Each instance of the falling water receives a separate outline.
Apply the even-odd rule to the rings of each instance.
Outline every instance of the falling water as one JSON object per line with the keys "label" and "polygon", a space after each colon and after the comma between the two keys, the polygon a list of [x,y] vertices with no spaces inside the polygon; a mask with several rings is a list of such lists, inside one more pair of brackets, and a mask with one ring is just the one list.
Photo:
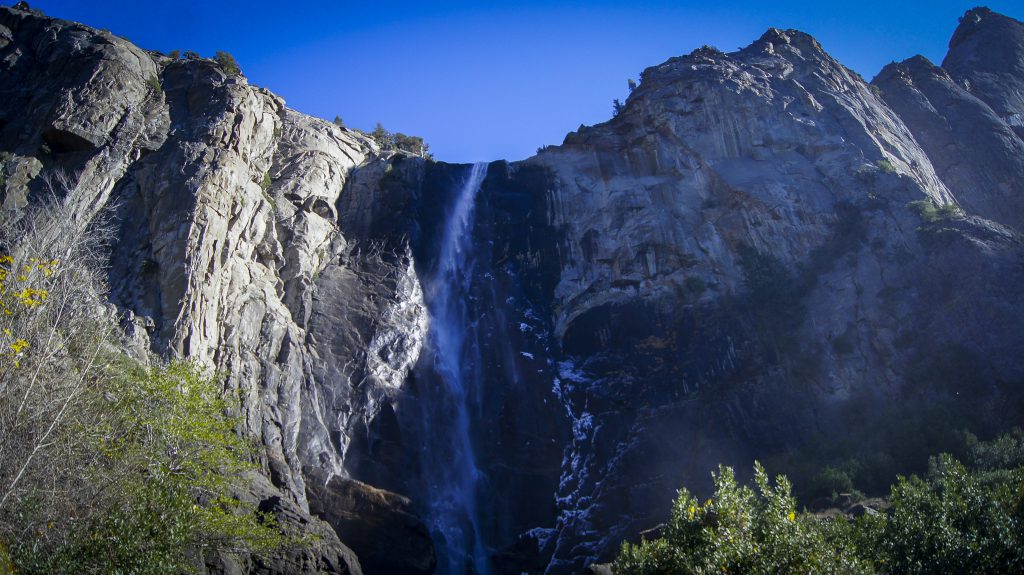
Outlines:
{"label": "falling water", "polygon": [[434,531],[440,557],[439,572],[454,575],[468,574],[485,575],[490,571],[479,525],[477,491],[481,476],[471,442],[470,408],[479,395],[474,387],[478,382],[471,365],[476,343],[467,339],[467,333],[472,333],[467,305],[473,275],[472,240],[476,196],[487,171],[487,164],[475,164],[461,187],[448,216],[439,247],[436,269],[428,284],[426,293],[431,322],[429,335],[434,370],[444,384],[436,396],[424,399],[425,430],[431,434],[429,454],[425,455],[424,471],[430,503],[428,519]]}

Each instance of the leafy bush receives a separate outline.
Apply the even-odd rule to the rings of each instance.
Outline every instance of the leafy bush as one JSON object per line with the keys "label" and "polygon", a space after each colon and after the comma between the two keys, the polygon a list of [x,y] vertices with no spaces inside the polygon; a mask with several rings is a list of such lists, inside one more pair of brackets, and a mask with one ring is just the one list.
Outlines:
{"label": "leafy bush", "polygon": [[755,483],[758,491],[738,485],[731,467],[720,467],[714,478],[715,491],[713,497],[702,503],[684,488],[675,503],[663,538],[634,545],[625,543],[613,567],[614,573],[630,575],[663,573],[705,575],[726,573],[735,574],[824,573],[848,574],[871,573],[869,564],[854,556],[850,548],[835,544],[834,539],[848,536],[842,526],[820,522],[810,516],[797,513],[795,500],[790,493],[790,483],[780,475],[773,486],[762,466],[755,464]]}
{"label": "leafy bush", "polygon": [[39,525],[44,518],[51,532],[55,527],[61,535],[22,533],[10,543],[12,554],[22,573],[115,573],[180,573],[192,567],[187,551],[202,551],[207,549],[265,551],[283,543],[274,521],[229,496],[240,473],[248,469],[249,443],[234,432],[235,421],[224,415],[229,404],[220,397],[220,385],[191,363],[178,362],[147,368],[124,358],[114,359],[99,388],[91,391],[87,400],[92,417],[88,426],[75,426],[74,432],[82,435],[95,460],[79,472],[94,489],[90,502],[102,505],[103,512],[76,519],[74,529],[63,530],[44,507],[45,496],[33,492],[17,506],[21,517]]}
{"label": "leafy bush", "polygon": [[0,550],[0,563],[7,556],[22,575],[38,573],[179,573],[193,570],[192,559],[208,549],[260,552],[283,543],[274,522],[230,496],[244,486],[239,474],[250,469],[252,444],[235,433],[236,420],[226,416],[233,403],[222,397],[218,378],[205,376],[196,365],[178,362],[145,366],[122,353],[113,316],[102,312],[105,301],[100,246],[104,233],[72,217],[76,203],[74,188],[66,188],[67,201],[53,200],[17,221],[0,222],[0,356]]}
{"label": "leafy bush", "polygon": [[930,224],[949,220],[962,217],[963,213],[961,209],[954,204],[949,204],[937,205],[932,199],[926,199],[911,202],[906,205],[916,212],[922,219],[926,223]]}
{"label": "leafy bush", "polygon": [[382,150],[398,150],[413,154],[430,159],[433,157],[429,150],[429,146],[422,137],[408,135],[398,132],[392,133],[387,130],[378,122],[374,131],[369,134]]}
{"label": "leafy bush", "polygon": [[176,49],[169,52],[168,57],[174,60],[179,60],[181,57],[181,51]]}
{"label": "leafy bush", "polygon": [[397,149],[421,156],[425,157],[429,157],[429,145],[425,143],[423,138],[418,136],[411,136],[396,132],[393,136],[394,144]]}
{"label": "leafy bush", "polygon": [[217,51],[215,55],[215,60],[219,67],[229,76],[235,76],[241,73],[240,67],[232,54],[224,51]]}
{"label": "leafy bush", "polygon": [[946,453],[932,459],[928,473],[923,479],[915,476],[899,479],[892,491],[892,511],[889,516],[879,518],[878,538],[872,542],[881,563],[893,574],[932,574],[959,573],[964,574],[1019,573],[1024,570],[1024,471],[1018,467],[1009,481],[987,486],[977,474],[968,472],[964,465]]}
{"label": "leafy bush", "polygon": [[814,476],[811,482],[811,495],[818,497],[832,497],[839,494],[846,493],[851,493],[854,489],[854,485],[849,472],[846,470],[831,466],[827,466]]}
{"label": "leafy bush", "polygon": [[339,127],[344,128],[346,127],[344,122],[340,116],[336,115],[333,121],[334,124]]}
{"label": "leafy bush", "polygon": [[[781,475],[772,486],[763,468],[755,463],[754,481],[758,491],[737,484],[731,468],[720,467],[714,476],[715,494],[703,504],[685,489],[681,490],[662,538],[637,544],[624,543],[612,571],[621,574],[712,574],[881,573],[893,575],[1024,573],[1024,434],[1017,431],[990,442],[975,442],[970,453],[977,465],[972,471],[947,453],[931,458],[926,476],[900,477],[891,489],[889,513],[866,513],[856,519],[821,519],[806,513],[797,514],[788,479]],[[844,484],[843,472],[833,468],[830,478]]]}
{"label": "leafy bush", "polygon": [[891,161],[887,159],[881,159],[876,161],[875,166],[884,173],[896,173],[897,169]]}
{"label": "leafy bush", "polygon": [[985,443],[972,434],[967,432],[965,439],[967,446],[969,462],[973,468],[984,472],[1012,469],[1024,466],[1024,431],[1018,428]]}

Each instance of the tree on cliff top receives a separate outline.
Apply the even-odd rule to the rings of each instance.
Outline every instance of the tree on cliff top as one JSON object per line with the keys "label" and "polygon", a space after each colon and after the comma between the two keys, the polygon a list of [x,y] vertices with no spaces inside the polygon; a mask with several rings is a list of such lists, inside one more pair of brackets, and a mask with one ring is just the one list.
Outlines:
{"label": "tree on cliff top", "polygon": [[215,55],[215,59],[220,69],[230,76],[235,76],[241,74],[241,69],[232,54],[224,51],[217,51]]}

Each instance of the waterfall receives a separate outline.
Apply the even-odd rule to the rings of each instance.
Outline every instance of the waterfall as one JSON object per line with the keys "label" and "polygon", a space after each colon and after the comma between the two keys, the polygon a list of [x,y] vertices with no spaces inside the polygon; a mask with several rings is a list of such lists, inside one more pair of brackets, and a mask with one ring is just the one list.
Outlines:
{"label": "waterfall", "polygon": [[474,265],[473,254],[473,233],[476,197],[487,171],[487,163],[474,164],[457,194],[444,226],[434,272],[428,279],[425,294],[430,317],[428,348],[433,370],[441,384],[437,390],[432,389],[421,399],[424,429],[429,435],[421,457],[429,507],[426,518],[433,532],[439,558],[438,572],[453,575],[471,574],[485,575],[491,571],[480,530],[477,495],[481,477],[471,439],[471,410],[479,400],[479,378],[474,373],[474,363],[480,356],[471,323],[469,304]]}

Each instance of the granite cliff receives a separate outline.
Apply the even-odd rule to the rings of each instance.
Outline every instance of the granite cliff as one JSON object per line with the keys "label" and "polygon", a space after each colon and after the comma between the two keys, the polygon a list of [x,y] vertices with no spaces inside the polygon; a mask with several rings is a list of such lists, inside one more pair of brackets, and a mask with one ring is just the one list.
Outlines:
{"label": "granite cliff", "polygon": [[364,135],[288,109],[282,99],[203,58],[174,59],[141,49],[110,33],[19,8],[0,8],[0,208],[15,216],[59,181],[83,220],[106,216],[118,227],[109,267],[110,292],[131,346],[205,361],[229,373],[225,392],[240,397],[245,430],[262,444],[260,473],[247,494],[293,531],[319,533],[315,546],[270,557],[210,557],[210,573],[575,573],[614,554],[619,542],[661,522],[679,485],[701,486],[713,465],[789,453],[817,437],[842,437],[871,426],[882,410],[960,401],[994,421],[1021,422],[1024,226],[1024,24],[980,7],[963,16],[941,67],[919,57],[887,66],[870,84],[838,63],[804,32],[772,29],[746,48],[728,54],[708,47],[647,69],[619,113],[607,123],[579,129],[526,161],[464,167],[383,149]]}

